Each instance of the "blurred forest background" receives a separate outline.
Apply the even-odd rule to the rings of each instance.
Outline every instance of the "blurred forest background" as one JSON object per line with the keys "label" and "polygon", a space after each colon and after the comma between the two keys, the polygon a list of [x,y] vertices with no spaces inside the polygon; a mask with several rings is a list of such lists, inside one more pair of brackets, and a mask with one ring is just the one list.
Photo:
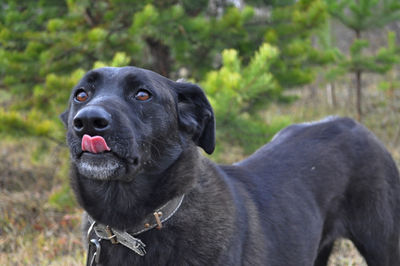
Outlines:
{"label": "blurred forest background", "polygon": [[[211,159],[224,163],[230,163],[241,159],[269,140],[278,130],[292,123],[319,119],[329,115],[349,116],[361,121],[382,140],[400,165],[400,2],[395,0],[159,0],[130,1],[126,0],[28,0],[24,1],[2,0],[0,4],[0,259],[0,265],[82,265],[85,258],[79,228],[81,212],[68,186],[68,151],[65,144],[65,131],[57,116],[66,108],[70,91],[86,71],[96,67],[133,65],[153,70],[172,79],[184,78],[201,85],[213,106],[217,119],[217,148]],[[366,265],[349,242],[340,241],[329,265]]]}

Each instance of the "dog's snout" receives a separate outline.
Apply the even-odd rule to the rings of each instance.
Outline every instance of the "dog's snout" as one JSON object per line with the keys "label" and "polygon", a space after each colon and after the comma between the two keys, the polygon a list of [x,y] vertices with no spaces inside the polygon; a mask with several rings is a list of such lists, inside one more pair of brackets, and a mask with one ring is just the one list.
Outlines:
{"label": "dog's snout", "polygon": [[95,135],[101,135],[105,133],[111,126],[111,116],[106,110],[101,107],[93,106],[89,106],[91,107],[86,107],[79,111],[76,115],[73,120],[74,131],[80,136],[84,134]]}

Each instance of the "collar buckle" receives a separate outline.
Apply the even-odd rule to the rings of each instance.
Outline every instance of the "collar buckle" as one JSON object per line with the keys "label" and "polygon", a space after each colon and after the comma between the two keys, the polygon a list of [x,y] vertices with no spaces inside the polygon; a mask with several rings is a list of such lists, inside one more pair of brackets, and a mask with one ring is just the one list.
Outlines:
{"label": "collar buckle", "polygon": [[157,223],[157,227],[156,227],[159,231],[162,227],[162,223],[160,217],[164,214],[160,211],[156,212],[153,213],[155,214],[153,214],[155,218]]}
{"label": "collar buckle", "polygon": [[113,232],[110,226],[107,225],[105,228],[105,232],[107,233],[108,237],[108,238],[111,242],[113,244],[117,244],[119,243],[117,239],[115,234]]}

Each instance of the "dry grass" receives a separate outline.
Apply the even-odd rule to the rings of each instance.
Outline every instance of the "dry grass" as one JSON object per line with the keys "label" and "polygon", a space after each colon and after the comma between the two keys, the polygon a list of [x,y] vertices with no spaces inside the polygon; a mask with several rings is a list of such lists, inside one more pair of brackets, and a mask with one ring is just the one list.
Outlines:
{"label": "dry grass", "polygon": [[24,191],[20,192],[0,190],[0,211],[2,215],[0,219],[1,228],[0,249],[0,265],[82,265],[83,253],[79,229],[80,214],[80,210],[71,210],[64,212],[59,212],[48,206],[47,202],[48,198],[49,192],[38,192]]}
{"label": "dry grass", "polygon": [[[57,147],[50,147],[45,154],[35,159],[35,152],[38,148],[27,141],[15,142],[3,142],[0,157],[0,220],[0,265],[83,265],[85,261],[85,256],[82,244],[79,223],[81,212],[80,208],[57,208],[49,203],[49,196],[63,184],[62,177],[66,175],[64,170],[62,161],[66,159],[65,151]],[[384,142],[399,165],[400,159],[399,146],[400,139],[399,106],[400,95],[394,92],[382,93],[371,89],[366,98],[365,118],[364,123]],[[326,93],[323,89],[312,98],[307,97],[307,90],[291,92],[302,96],[302,99],[288,106],[272,105],[263,115],[267,122],[280,116],[290,117],[295,122],[315,120],[333,114],[350,116],[354,117],[354,112],[347,100],[346,90],[338,91],[339,106],[335,108],[328,104]],[[334,253],[330,258],[329,266],[348,266],[353,265],[362,266],[366,265],[350,241],[344,240],[336,243]],[[228,162],[236,161],[243,156],[239,147],[227,148],[224,160]]]}
{"label": "dry grass", "polygon": [[343,239],[343,240],[336,241],[332,254],[329,261],[328,266],[367,266],[365,260],[361,257],[359,253],[351,241]]}
{"label": "dry grass", "polygon": [[56,177],[61,168],[59,147],[53,147],[47,150],[48,154],[35,159],[35,152],[42,147],[25,140],[18,143],[1,143],[3,149],[0,155],[0,203],[0,265],[82,265],[84,261],[84,256],[79,229],[81,211],[76,208],[67,208],[61,211],[49,203],[49,197],[62,181]]}

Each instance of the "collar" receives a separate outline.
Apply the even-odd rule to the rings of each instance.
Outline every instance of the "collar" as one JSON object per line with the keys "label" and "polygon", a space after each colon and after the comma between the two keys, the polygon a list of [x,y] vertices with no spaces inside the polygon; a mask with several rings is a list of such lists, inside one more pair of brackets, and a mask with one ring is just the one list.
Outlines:
{"label": "collar", "polygon": [[[100,243],[101,240],[109,240],[113,244],[121,244],[130,249],[142,257],[146,254],[145,247],[146,246],[140,239],[133,237],[138,235],[154,228],[161,229],[163,224],[173,216],[177,212],[183,201],[184,194],[169,201],[164,205],[154,211],[154,213],[147,215],[140,224],[128,232],[112,228],[110,226],[101,224],[95,221],[92,217],[88,215],[88,220],[90,224],[87,234],[87,238],[89,245],[89,250],[91,244],[94,244],[96,251],[91,259],[92,261],[94,260],[98,263],[101,248]],[[94,231],[98,239],[91,239],[90,235]]]}

